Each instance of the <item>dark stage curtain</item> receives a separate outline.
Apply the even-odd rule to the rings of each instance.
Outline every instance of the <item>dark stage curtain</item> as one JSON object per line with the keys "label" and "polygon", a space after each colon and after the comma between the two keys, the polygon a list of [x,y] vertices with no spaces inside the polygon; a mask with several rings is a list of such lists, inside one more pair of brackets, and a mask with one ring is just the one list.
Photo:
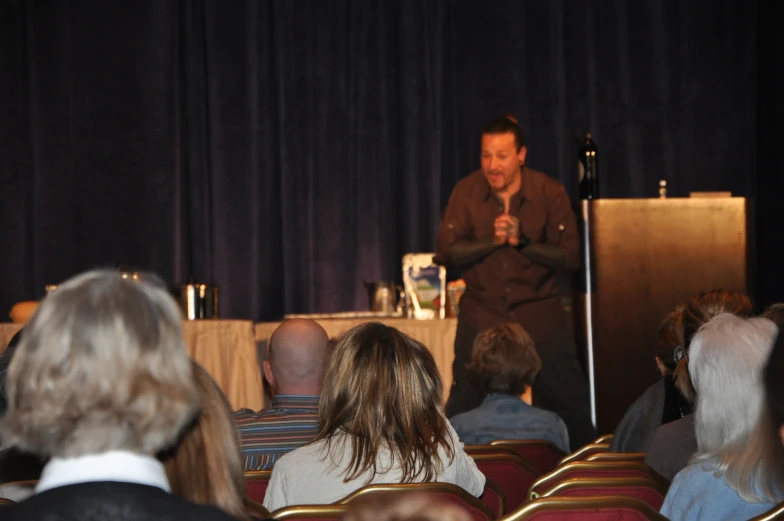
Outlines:
{"label": "dark stage curtain", "polygon": [[576,196],[576,152],[579,134],[591,130],[600,148],[603,197],[654,197],[660,179],[666,179],[673,197],[693,191],[724,190],[758,199],[758,298],[769,301],[782,295],[773,246],[782,211],[766,186],[781,186],[776,146],[781,139],[781,61],[769,47],[780,41],[772,21],[781,9],[773,1],[564,0],[472,2],[404,0],[283,1],[169,0],[126,1],[0,0],[0,311],[17,301],[42,297],[43,287],[91,267],[125,265],[156,271],[172,283],[195,278],[222,287],[221,316],[263,320],[295,312],[324,312],[368,308],[362,280],[400,279],[400,259],[405,252],[432,251],[440,214],[455,182],[477,167],[481,125],[506,112],[517,113],[528,139],[529,165],[557,177]]}

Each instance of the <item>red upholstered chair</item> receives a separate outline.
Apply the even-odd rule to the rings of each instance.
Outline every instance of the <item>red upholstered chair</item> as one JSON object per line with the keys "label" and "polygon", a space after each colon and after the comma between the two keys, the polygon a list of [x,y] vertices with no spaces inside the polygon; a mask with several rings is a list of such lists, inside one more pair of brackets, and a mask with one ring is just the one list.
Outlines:
{"label": "red upholstered chair", "polygon": [[446,483],[408,483],[404,484],[377,484],[369,485],[358,490],[336,503],[345,506],[361,498],[380,497],[414,492],[425,493],[445,502],[456,505],[469,513],[474,521],[493,521],[495,517],[491,509],[482,501],[476,498],[457,485]]}
{"label": "red upholstered chair", "polygon": [[552,497],[536,499],[527,503],[511,514],[505,517],[502,521],[668,521],[665,517],[644,502],[636,498],[621,496],[608,496],[604,497]]}
{"label": "red upholstered chair", "polygon": [[518,455],[510,453],[476,453],[471,455],[480,471],[488,478],[500,487],[504,494],[507,512],[511,512],[520,506],[527,498],[527,492],[541,472]]}
{"label": "red upholstered chair", "polygon": [[643,477],[604,477],[600,478],[573,478],[560,482],[539,497],[554,497],[558,496],[575,497],[598,496],[624,496],[635,497],[644,501],[657,511],[661,508],[668,489],[664,484],[651,478]]}
{"label": "red upholstered chair", "polygon": [[480,499],[488,506],[493,513],[495,519],[502,517],[507,512],[505,494],[498,484],[486,477],[486,483],[484,492]]}
{"label": "red upholstered chair", "polygon": [[560,466],[553,471],[538,478],[532,485],[529,491],[528,497],[535,498],[547,494],[553,487],[566,480],[574,478],[626,477],[640,477],[652,479],[665,487],[669,487],[669,482],[644,463],[637,461],[601,462],[577,461]]}
{"label": "red upholstered chair", "polygon": [[609,451],[609,444],[605,443],[601,444],[597,443],[592,443],[581,447],[581,448],[566,456],[558,463],[558,466],[575,461],[585,460],[589,456],[598,453]]}
{"label": "red upholstered chair", "polygon": [[249,515],[254,519],[270,519],[270,513],[262,504],[245,497],[244,500],[244,504]]}
{"label": "red upholstered chair", "polygon": [[346,505],[340,505],[334,504],[332,505],[309,505],[289,506],[278,509],[270,514],[271,518],[279,520],[318,521],[338,521],[342,519],[346,509]]}
{"label": "red upholstered chair", "polygon": [[758,516],[752,518],[747,521],[777,521],[784,520],[784,503],[781,503],[775,507],[767,512]]}
{"label": "red upholstered chair", "polygon": [[268,470],[262,471],[245,471],[244,475],[246,480],[246,489],[245,496],[251,500],[258,503],[263,503],[264,497],[268,486],[272,471]]}
{"label": "red upholstered chair", "polygon": [[600,452],[598,453],[592,454],[586,457],[584,461],[644,461],[646,454],[645,452]]}
{"label": "red upholstered chair", "polygon": [[497,445],[484,445],[464,444],[464,450],[467,454],[492,453],[507,453],[518,454],[517,451],[510,447],[503,446]]}
{"label": "red upholstered chair", "polygon": [[549,441],[541,440],[495,440],[489,444],[494,447],[501,447],[514,450],[516,452],[534,467],[538,469],[541,473],[547,473],[554,469],[566,454]]}

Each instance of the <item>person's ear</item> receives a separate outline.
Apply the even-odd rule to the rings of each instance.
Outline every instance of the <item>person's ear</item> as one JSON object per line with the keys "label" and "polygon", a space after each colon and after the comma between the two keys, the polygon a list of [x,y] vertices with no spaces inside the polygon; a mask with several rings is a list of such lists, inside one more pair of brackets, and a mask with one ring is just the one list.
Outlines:
{"label": "person's ear", "polygon": [[657,366],[659,371],[662,376],[665,376],[671,372],[657,355],[655,358]]}
{"label": "person's ear", "polygon": [[271,388],[275,389],[275,381],[274,376],[271,365],[269,360],[264,360],[262,364],[264,376]]}
{"label": "person's ear", "polygon": [[521,164],[525,164],[527,153],[527,148],[523,145],[518,152],[517,157]]}
{"label": "person's ear", "polygon": [[527,404],[529,405],[533,405],[533,397],[532,386],[526,386],[525,390],[524,391],[520,396],[521,400]]}

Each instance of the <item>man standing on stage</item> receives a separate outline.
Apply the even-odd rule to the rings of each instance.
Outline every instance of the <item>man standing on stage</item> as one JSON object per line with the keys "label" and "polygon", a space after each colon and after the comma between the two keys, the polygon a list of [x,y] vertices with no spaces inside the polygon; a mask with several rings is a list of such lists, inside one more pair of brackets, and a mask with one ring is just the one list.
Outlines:
{"label": "man standing on stage", "polygon": [[520,128],[512,118],[505,117],[489,123],[482,131],[481,169],[459,181],[452,193],[438,232],[436,262],[462,270],[467,289],[461,298],[453,368],[454,381],[447,406],[449,417],[482,404],[483,396],[471,383],[465,366],[470,360],[474,339],[479,331],[509,321],[520,323],[534,340],[543,365],[533,390],[537,405],[557,413],[567,423],[572,449],[590,443],[597,434],[591,422],[587,379],[577,360],[576,349],[561,303],[555,276],[555,269],[577,270],[579,266],[579,241],[576,219],[563,185],[546,175],[525,166],[527,151]]}

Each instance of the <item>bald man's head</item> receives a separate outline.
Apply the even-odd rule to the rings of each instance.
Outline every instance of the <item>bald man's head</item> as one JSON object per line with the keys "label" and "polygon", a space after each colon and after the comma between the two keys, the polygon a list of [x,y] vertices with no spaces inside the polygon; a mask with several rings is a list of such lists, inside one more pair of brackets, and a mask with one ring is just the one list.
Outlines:
{"label": "bald man's head", "polygon": [[290,319],[281,324],[273,333],[270,339],[268,356],[264,364],[265,376],[278,394],[320,395],[323,372],[328,352],[329,338],[324,329],[316,322],[308,319]]}

